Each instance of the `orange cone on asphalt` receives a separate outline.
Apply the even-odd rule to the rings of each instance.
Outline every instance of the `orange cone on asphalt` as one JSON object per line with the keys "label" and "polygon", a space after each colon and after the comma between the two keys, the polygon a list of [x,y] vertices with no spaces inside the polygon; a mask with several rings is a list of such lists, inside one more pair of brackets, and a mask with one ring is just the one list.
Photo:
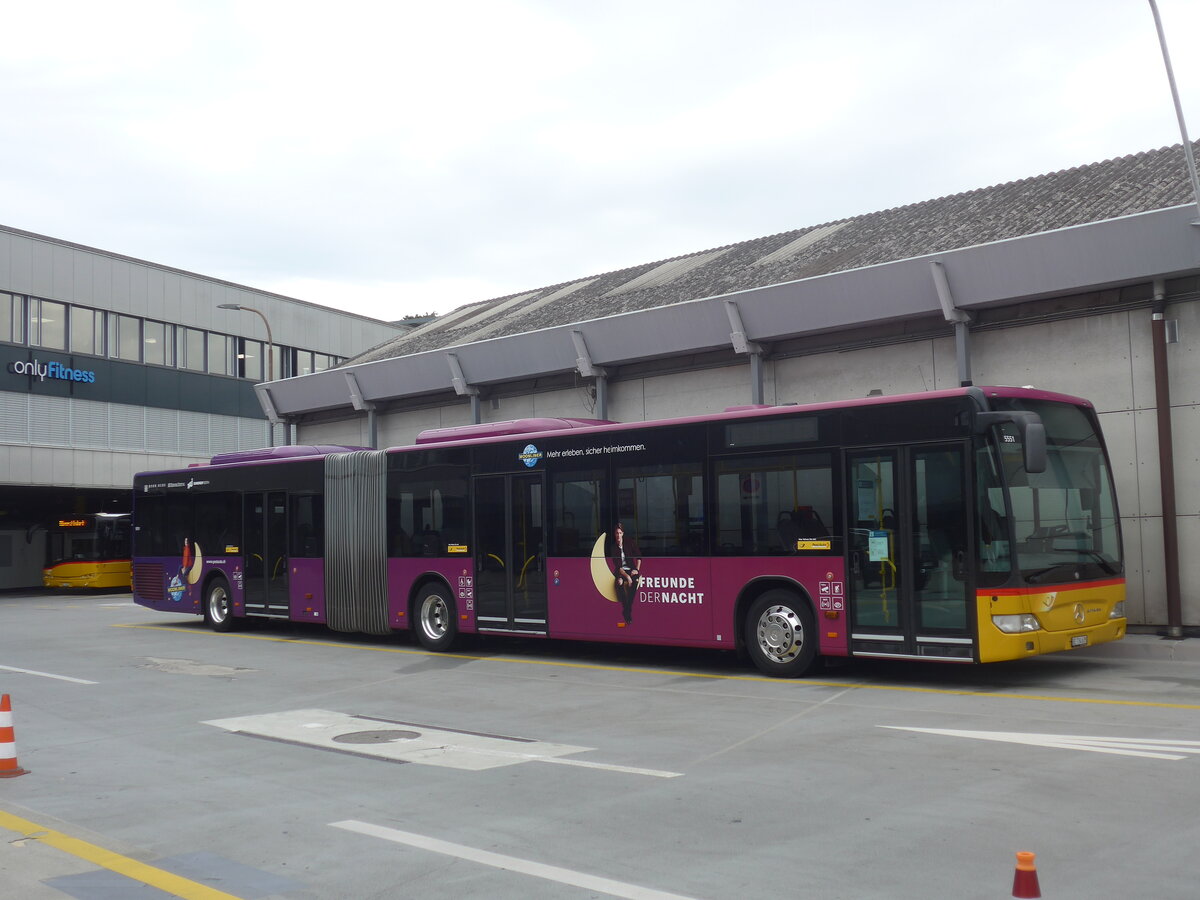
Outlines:
{"label": "orange cone on asphalt", "polygon": [[1040,898],[1041,896],[1035,862],[1035,853],[1024,851],[1016,853],[1016,868],[1014,876],[1012,898]]}
{"label": "orange cone on asphalt", "polygon": [[0,699],[0,778],[14,777],[28,773],[18,765],[16,756],[14,731],[12,723],[11,702],[8,694],[4,694]]}

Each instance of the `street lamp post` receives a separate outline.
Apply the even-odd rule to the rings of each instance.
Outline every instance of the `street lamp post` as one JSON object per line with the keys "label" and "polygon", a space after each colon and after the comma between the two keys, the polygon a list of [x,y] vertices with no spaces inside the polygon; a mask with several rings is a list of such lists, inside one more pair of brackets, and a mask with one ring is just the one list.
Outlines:
{"label": "street lamp post", "polygon": [[[262,319],[267,333],[267,346],[268,354],[266,376],[262,381],[270,381],[273,377],[273,339],[270,324],[265,314],[256,308],[234,303],[219,304],[217,308],[226,309],[248,311],[256,314]],[[274,424],[269,422],[268,434],[269,438],[269,446],[274,446]]]}

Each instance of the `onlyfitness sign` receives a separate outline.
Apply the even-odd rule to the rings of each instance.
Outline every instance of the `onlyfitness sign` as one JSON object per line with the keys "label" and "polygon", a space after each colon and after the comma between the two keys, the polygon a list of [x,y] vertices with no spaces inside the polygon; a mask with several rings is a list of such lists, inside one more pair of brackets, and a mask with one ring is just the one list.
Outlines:
{"label": "onlyfitness sign", "polygon": [[70,368],[57,361],[53,361],[44,364],[36,360],[25,361],[20,360],[11,362],[7,367],[9,372],[14,374],[35,377],[42,381],[49,379],[86,383],[95,383],[96,375],[95,371]]}

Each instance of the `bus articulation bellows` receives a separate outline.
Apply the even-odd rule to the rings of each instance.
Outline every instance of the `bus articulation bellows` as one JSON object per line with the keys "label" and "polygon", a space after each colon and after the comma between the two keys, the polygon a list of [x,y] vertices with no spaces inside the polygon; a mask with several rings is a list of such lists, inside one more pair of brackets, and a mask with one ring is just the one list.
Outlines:
{"label": "bus articulation bellows", "polygon": [[975,387],[802,406],[741,407],[715,415],[630,424],[558,417],[428,430],[411,446],[385,450],[298,445],[226,454],[185,470],[139,474],[134,481],[134,600],[153,609],[202,615],[218,632],[233,629],[250,617],[315,622],[336,630],[384,634],[408,629],[429,650],[446,650],[464,632],[743,650],[768,675],[802,675],[823,657],[882,657],[969,663],[1008,660],[1117,640],[1126,630],[1120,525],[1109,463],[1095,410],[1085,400],[1031,389]]}

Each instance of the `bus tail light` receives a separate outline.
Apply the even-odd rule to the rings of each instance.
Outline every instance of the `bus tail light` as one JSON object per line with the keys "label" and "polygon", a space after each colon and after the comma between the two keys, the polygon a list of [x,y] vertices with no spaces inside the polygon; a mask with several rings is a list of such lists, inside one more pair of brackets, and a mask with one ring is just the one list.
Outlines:
{"label": "bus tail light", "polygon": [[1125,601],[1122,600],[1115,603],[1109,617],[1111,619],[1124,618],[1126,617],[1125,606]]}
{"label": "bus tail light", "polygon": [[1002,632],[1006,634],[1015,634],[1040,630],[1041,627],[1035,615],[1029,614],[1015,614],[1013,615],[996,615],[992,617],[994,625]]}

